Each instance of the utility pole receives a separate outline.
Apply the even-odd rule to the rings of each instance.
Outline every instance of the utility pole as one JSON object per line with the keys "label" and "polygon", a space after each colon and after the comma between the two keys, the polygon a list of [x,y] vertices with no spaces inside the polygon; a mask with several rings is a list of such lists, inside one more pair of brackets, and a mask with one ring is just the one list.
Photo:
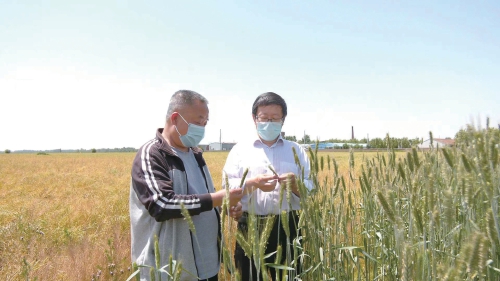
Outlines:
{"label": "utility pole", "polygon": [[220,131],[220,136],[219,140],[220,146],[220,150],[222,150],[222,146],[221,135],[221,128]]}

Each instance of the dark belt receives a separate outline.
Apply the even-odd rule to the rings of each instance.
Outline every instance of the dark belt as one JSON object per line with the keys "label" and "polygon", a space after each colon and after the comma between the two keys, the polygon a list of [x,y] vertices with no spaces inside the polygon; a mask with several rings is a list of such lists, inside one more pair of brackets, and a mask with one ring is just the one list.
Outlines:
{"label": "dark belt", "polygon": [[[297,210],[293,210],[289,212],[286,213],[288,214],[274,214],[262,215],[258,215],[254,214],[253,216],[259,219],[263,219],[268,218],[274,216],[285,217],[288,215],[295,216],[293,217],[298,217],[299,214]],[[238,223],[247,223],[247,220],[250,215],[248,212],[243,212],[242,216],[238,219]]]}

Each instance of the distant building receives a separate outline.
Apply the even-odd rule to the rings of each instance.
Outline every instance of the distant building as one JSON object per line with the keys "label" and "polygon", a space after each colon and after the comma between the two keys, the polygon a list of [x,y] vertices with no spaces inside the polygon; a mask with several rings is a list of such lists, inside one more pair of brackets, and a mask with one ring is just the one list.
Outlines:
{"label": "distant building", "polygon": [[227,151],[231,150],[236,143],[227,143],[223,142],[223,143],[218,142],[214,142],[209,144],[209,150],[212,151],[212,150],[219,151]]}
{"label": "distant building", "polygon": [[[321,142],[319,143],[318,144],[318,150],[329,149],[333,149],[352,148],[350,147],[357,148],[367,148],[367,144],[365,143],[335,143],[325,142]],[[311,149],[315,149],[316,147],[316,143],[313,143],[309,145]]]}
{"label": "distant building", "polygon": [[304,148],[306,150],[307,150],[311,149],[311,145],[309,144],[300,144],[300,146]]}
{"label": "distant building", "polygon": [[[437,146],[442,147],[451,147],[455,146],[455,140],[450,138],[442,139],[438,139],[434,138],[433,141],[433,147],[436,148]],[[430,147],[430,139],[423,141],[422,143],[418,145],[418,148],[429,149]]]}
{"label": "distant building", "polygon": [[203,150],[204,151],[208,151],[209,149],[209,144],[199,144],[198,147],[199,148]]}

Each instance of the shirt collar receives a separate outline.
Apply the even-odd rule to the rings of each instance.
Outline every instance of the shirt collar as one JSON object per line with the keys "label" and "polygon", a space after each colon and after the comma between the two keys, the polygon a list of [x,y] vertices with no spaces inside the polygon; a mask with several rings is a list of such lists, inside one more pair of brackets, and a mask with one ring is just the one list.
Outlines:
{"label": "shirt collar", "polygon": [[[263,143],[261,139],[257,136],[253,143],[254,147],[261,146],[269,147],[267,145]],[[268,148],[272,148],[279,145],[283,145],[284,141],[281,134],[278,137],[278,138],[275,143],[274,143]]]}

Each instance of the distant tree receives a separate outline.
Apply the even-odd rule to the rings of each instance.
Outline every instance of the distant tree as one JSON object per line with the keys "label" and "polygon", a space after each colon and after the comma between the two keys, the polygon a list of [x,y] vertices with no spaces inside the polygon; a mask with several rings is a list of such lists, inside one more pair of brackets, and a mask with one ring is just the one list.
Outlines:
{"label": "distant tree", "polygon": [[7,149],[6,148],[4,152],[7,154],[11,153],[11,150]]}
{"label": "distant tree", "polygon": [[479,139],[485,135],[489,138],[500,139],[500,128],[494,128],[490,127],[486,129],[478,129],[473,126],[469,124],[465,129],[461,129],[456,133],[455,138],[455,144],[458,146],[467,146],[472,145],[475,140]]}
{"label": "distant tree", "polygon": [[457,145],[463,145],[468,146],[471,144],[474,137],[474,135],[476,132],[475,128],[471,125],[467,125],[465,129],[460,129],[459,132],[456,133],[455,137],[455,141]]}
{"label": "distant tree", "polygon": [[369,146],[373,148],[386,148],[387,146],[384,140],[380,138],[374,138],[369,141]]}
{"label": "distant tree", "polygon": [[420,138],[416,137],[417,138],[411,139],[409,141],[410,143],[410,147],[415,147],[423,142],[422,141]]}
{"label": "distant tree", "polygon": [[297,142],[296,136],[285,136],[285,139],[291,141]]}
{"label": "distant tree", "polygon": [[405,138],[400,139],[399,144],[400,142],[400,148],[410,148],[411,146],[410,141],[409,139],[405,137]]}
{"label": "distant tree", "polygon": [[96,153],[98,151],[94,148],[92,148],[91,151],[92,153]]}
{"label": "distant tree", "polygon": [[300,141],[299,139],[299,143],[306,144],[312,143],[311,142],[310,136],[306,134]]}

